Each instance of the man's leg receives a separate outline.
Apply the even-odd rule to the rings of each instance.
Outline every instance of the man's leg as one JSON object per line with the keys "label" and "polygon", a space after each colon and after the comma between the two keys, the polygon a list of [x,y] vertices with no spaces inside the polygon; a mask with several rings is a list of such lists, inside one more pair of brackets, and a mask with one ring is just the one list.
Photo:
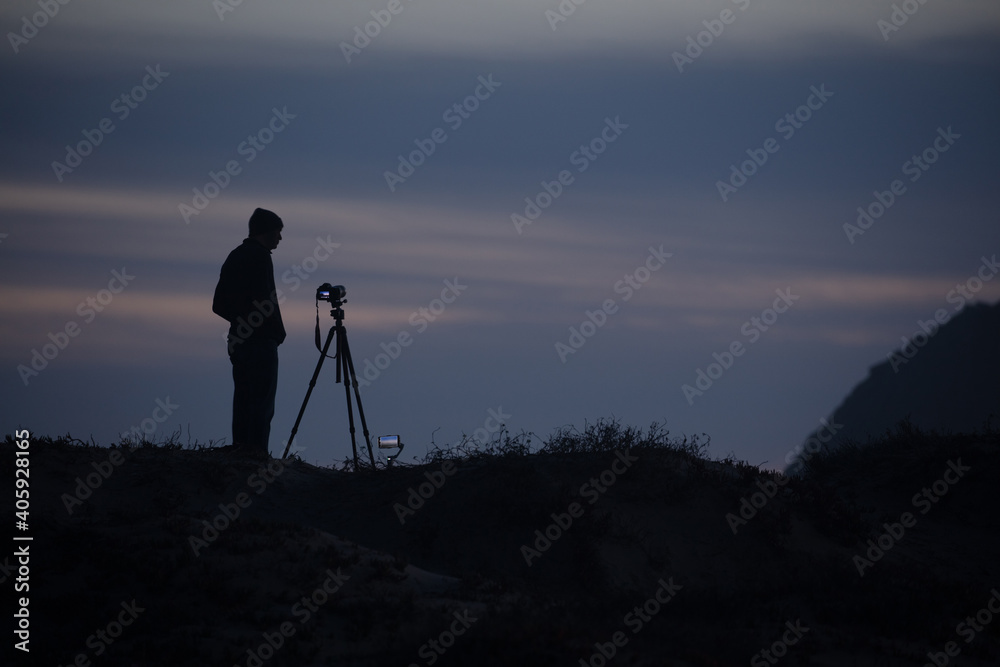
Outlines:
{"label": "man's leg", "polygon": [[232,442],[234,446],[246,447],[249,439],[250,414],[248,408],[252,396],[251,392],[252,386],[249,376],[249,368],[244,342],[240,341],[236,345],[230,344],[229,350],[234,386],[232,406]]}
{"label": "man's leg", "polygon": [[258,426],[258,436],[257,440],[251,439],[251,445],[256,449],[264,453],[269,453],[269,436],[271,423],[275,410],[275,404],[278,369],[277,342],[270,340],[262,344],[260,363],[264,376],[262,380],[262,390],[260,416]]}
{"label": "man's leg", "polygon": [[277,380],[277,346],[274,340],[259,340],[251,339],[237,345],[232,356],[234,387],[233,428],[234,442],[262,455],[269,452],[268,444],[270,424],[273,417]]}

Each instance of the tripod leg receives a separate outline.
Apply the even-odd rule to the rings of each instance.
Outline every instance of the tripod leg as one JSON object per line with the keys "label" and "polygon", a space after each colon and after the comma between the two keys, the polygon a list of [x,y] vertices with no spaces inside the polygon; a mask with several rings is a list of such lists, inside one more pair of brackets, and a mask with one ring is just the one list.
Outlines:
{"label": "tripod leg", "polygon": [[348,416],[355,470],[357,470],[359,465],[356,438],[356,432],[352,408],[350,388],[347,372],[348,368],[347,364],[345,331],[342,325],[338,325],[339,333],[337,337],[337,362],[338,366],[337,381],[340,382],[341,378],[341,371],[343,371],[343,382],[344,382]]}
{"label": "tripod leg", "polygon": [[303,402],[301,406],[285,448],[282,458],[286,458],[295,436],[311,394],[314,388],[319,374],[335,333],[335,328],[331,328],[328,335],[311,379]]}
{"label": "tripod leg", "polygon": [[[358,381],[356,375],[345,329],[341,327],[341,335],[340,348],[343,354],[343,363],[345,371],[345,388],[350,377],[350,382],[353,387],[356,400],[371,464],[373,469],[375,468],[375,462],[369,432],[366,421],[361,400]],[[352,421],[352,435],[353,433],[353,419]]]}

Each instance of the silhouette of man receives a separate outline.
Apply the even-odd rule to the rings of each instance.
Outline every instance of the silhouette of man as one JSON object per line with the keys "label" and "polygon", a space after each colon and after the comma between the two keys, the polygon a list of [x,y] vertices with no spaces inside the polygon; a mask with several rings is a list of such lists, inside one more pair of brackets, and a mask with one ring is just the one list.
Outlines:
{"label": "silhouette of man", "polygon": [[231,323],[227,339],[229,357],[232,364],[234,385],[232,430],[233,448],[264,456],[269,453],[268,442],[271,422],[274,412],[278,367],[277,346],[282,343],[286,336],[279,308],[271,254],[281,240],[282,220],[272,211],[256,208],[250,218],[248,238],[229,254],[222,268],[213,301],[213,311]]}

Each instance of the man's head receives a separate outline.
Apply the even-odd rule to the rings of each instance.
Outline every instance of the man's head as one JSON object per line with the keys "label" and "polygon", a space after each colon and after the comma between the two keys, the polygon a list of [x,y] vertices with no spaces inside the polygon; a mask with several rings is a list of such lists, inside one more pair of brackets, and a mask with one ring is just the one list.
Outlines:
{"label": "man's head", "polygon": [[260,208],[256,208],[249,221],[249,237],[257,241],[267,249],[272,250],[276,248],[281,239],[281,232],[283,225],[281,218],[271,211]]}

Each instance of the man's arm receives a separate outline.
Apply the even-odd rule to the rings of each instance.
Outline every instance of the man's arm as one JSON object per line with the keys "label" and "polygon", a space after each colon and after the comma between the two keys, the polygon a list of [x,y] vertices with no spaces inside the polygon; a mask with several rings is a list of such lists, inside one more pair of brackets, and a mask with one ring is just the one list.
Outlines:
{"label": "man's arm", "polygon": [[231,290],[224,266],[215,289],[212,307],[213,312],[229,322],[231,322],[236,319],[235,311],[231,296]]}

